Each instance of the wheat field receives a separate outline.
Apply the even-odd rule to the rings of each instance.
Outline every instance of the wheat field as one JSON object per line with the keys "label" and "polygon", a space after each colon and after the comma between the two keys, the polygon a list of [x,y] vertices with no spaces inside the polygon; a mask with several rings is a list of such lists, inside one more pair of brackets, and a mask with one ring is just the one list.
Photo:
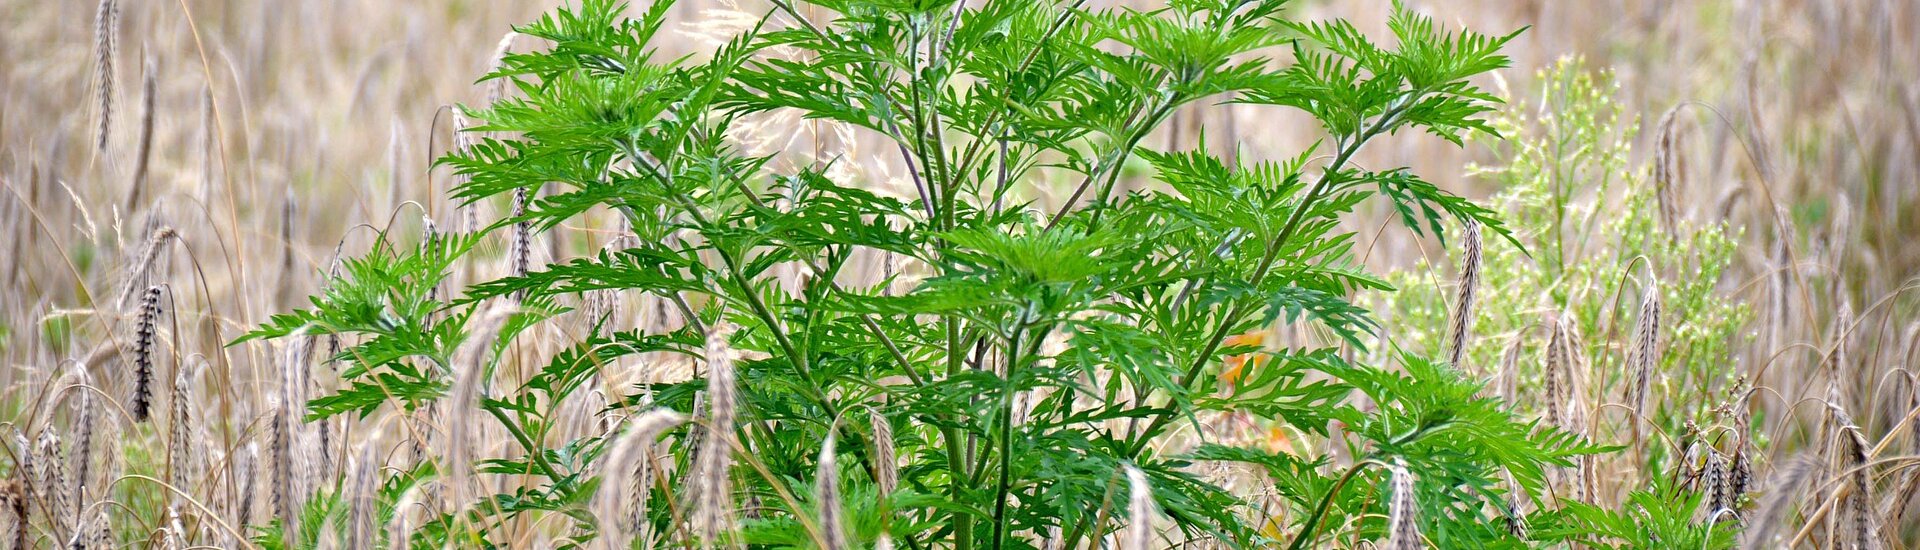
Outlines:
{"label": "wheat field", "polygon": [[[553,301],[574,311],[522,329],[497,305],[449,314],[477,333],[517,332],[497,349],[466,340],[450,357],[495,357],[489,375],[449,374],[441,407],[387,405],[311,420],[300,411],[352,386],[357,368],[338,335],[250,335],[333,289],[358,258],[485,230],[449,272],[452,289],[594,258],[650,237],[618,208],[594,207],[538,227],[502,222],[565,192],[558,184],[464,202],[453,193],[487,173],[439,158],[473,148],[474,108],[536,92],[482,78],[550,42],[512,29],[579,2],[446,0],[0,0],[0,229],[11,237],[0,245],[0,544],[18,548],[619,547],[609,525],[640,547],[713,546],[685,493],[742,483],[724,515],[749,526],[723,544],[741,547],[1075,547],[1449,547],[1441,521],[1409,511],[1434,504],[1427,473],[1386,459],[1356,484],[1371,492],[1330,505],[1344,522],[1320,527],[1270,471],[1197,455],[1218,442],[1299,458],[1327,479],[1361,470],[1352,421],[1305,427],[1247,407],[1179,419],[1123,468],[1070,474],[1110,488],[1083,504],[1100,519],[953,522],[928,502],[961,482],[940,477],[949,426],[859,395],[857,375],[818,400],[828,415],[799,447],[757,448],[788,437],[774,428],[741,428],[733,458],[693,432],[735,425],[712,394],[739,357],[745,426],[763,426],[790,405],[755,394],[785,335],[721,292],[682,299],[591,287]],[[1517,419],[1561,427],[1596,447],[1545,473],[1545,491],[1503,513],[1541,517],[1495,547],[1669,547],[1646,526],[1668,518],[1634,495],[1663,501],[1704,548],[1920,548],[1920,325],[1920,4],[1905,0],[1404,1],[1445,28],[1519,34],[1501,48],[1509,66],[1467,80],[1504,101],[1483,116],[1502,137],[1469,137],[1461,147],[1414,129],[1383,135],[1350,161],[1365,171],[1402,167],[1505,218],[1512,238],[1450,229],[1446,239],[1404,227],[1393,202],[1359,202],[1326,229],[1351,235],[1353,264],[1399,290],[1354,292],[1379,323],[1358,341],[1286,316],[1213,342],[1195,370],[1229,391],[1294,350],[1324,346],[1347,361],[1388,364],[1407,351],[1450,363]],[[810,170],[913,207],[924,166],[882,131],[776,108],[742,115],[718,140],[782,173]],[[1241,163],[1281,162],[1340,143],[1312,115],[1202,100],[1175,108],[1137,146],[1154,151],[1198,150]],[[830,3],[684,0],[663,11],[654,57],[706,63],[743,33],[834,19]],[[580,393],[552,404],[534,439],[476,404],[535,378],[549,359],[618,330],[662,338],[663,347],[600,365]],[[940,268],[877,249],[852,253],[831,284],[902,296],[942,279]],[[1368,36],[1389,37],[1395,2],[1298,0],[1283,8],[1288,20],[1347,19]],[[1184,475],[1233,494],[1241,537],[1188,528],[1213,504],[1153,494]],[[1085,203],[1067,172],[1040,170],[1007,192],[1042,220]],[[599,487],[535,512],[540,477],[488,459],[567,470]],[[772,267],[739,286],[802,299],[817,276],[808,261]],[[1089,348],[1065,336],[1024,342],[1016,330],[1005,349],[1063,365]],[[1110,170],[1119,194],[1168,192],[1152,163],[1138,160]],[[1012,421],[966,437],[966,458],[1015,437]],[[1165,10],[1165,3],[1094,0],[1085,9]],[[893,355],[938,362],[939,338]],[[1101,419],[1117,433],[1139,433],[1136,418]],[[758,55],[804,60],[809,53],[770,48]],[[635,0],[620,13],[643,18],[653,4]],[[1043,410],[1048,392],[1014,400]],[[1363,414],[1387,400],[1353,397]],[[1146,455],[1192,460],[1150,467]]]}

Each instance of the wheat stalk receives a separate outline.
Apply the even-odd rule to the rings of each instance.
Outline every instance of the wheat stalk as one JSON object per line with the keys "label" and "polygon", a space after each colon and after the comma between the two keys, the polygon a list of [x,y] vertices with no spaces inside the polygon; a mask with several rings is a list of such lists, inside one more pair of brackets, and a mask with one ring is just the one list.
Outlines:
{"label": "wheat stalk", "polygon": [[1525,339],[1525,332],[1521,331],[1514,335],[1503,353],[1499,367],[1498,377],[1496,381],[1497,388],[1496,395],[1504,402],[1514,404],[1517,392],[1519,359],[1524,349]]}
{"label": "wheat stalk", "polygon": [[68,547],[73,550],[92,549],[110,549],[114,547],[110,521],[106,506],[91,507],[90,517],[78,525]]}
{"label": "wheat stalk", "polygon": [[1404,464],[1396,463],[1389,465],[1391,490],[1388,522],[1389,536],[1384,548],[1388,550],[1416,550],[1422,547],[1422,541],[1418,526],[1419,512],[1414,493],[1415,476]]}
{"label": "wheat stalk", "polygon": [[451,477],[450,506],[464,506],[467,501],[469,489],[477,483],[472,474],[472,431],[480,417],[480,404],[488,372],[487,357],[513,308],[500,304],[496,304],[470,321],[474,326],[452,356],[454,379],[448,396],[447,458],[446,464]]}
{"label": "wheat stalk", "polygon": [[69,493],[71,486],[67,481],[66,459],[63,455],[59,439],[50,427],[42,429],[33,449],[30,463],[34,468],[33,473],[35,477],[33,485],[37,488],[50,524],[49,529],[56,540],[64,540],[64,535],[71,533],[72,521],[69,511],[73,509],[69,504],[75,500]]}
{"label": "wheat stalk", "polygon": [[136,324],[133,354],[134,358],[134,383],[130,400],[130,412],[136,422],[146,422],[151,416],[153,373],[155,358],[155,337],[161,310],[162,286],[149,286],[141,299],[140,313]]}
{"label": "wheat stalk", "polygon": [[[233,525],[247,525],[252,523],[253,502],[257,491],[257,479],[260,468],[259,445],[258,441],[249,441],[244,449],[234,457],[230,482],[239,500],[233,504]],[[270,434],[275,428],[268,426]]]}
{"label": "wheat stalk", "polygon": [[94,397],[88,369],[83,365],[75,365],[72,376],[78,390],[73,396],[73,422],[74,436],[69,455],[74,474],[72,493],[76,495],[75,514],[81,513],[89,496],[88,491],[89,480],[92,474],[92,453],[95,439],[98,407]]}
{"label": "wheat stalk", "polygon": [[1462,240],[1463,249],[1462,258],[1462,272],[1455,302],[1455,308],[1451,316],[1450,331],[1448,342],[1448,359],[1454,366],[1460,367],[1472,319],[1476,290],[1480,280],[1482,247],[1480,229],[1477,223],[1469,221],[1465,226],[1465,234]]}
{"label": "wheat stalk", "polygon": [[1642,302],[1634,330],[1634,342],[1628,365],[1629,372],[1633,373],[1634,379],[1629,391],[1628,401],[1634,413],[1633,430],[1633,440],[1637,445],[1640,440],[1643,420],[1649,412],[1647,402],[1651,389],[1652,376],[1660,361],[1660,349],[1657,342],[1660,323],[1660,306],[1657,286],[1650,286]]}
{"label": "wheat stalk", "polygon": [[1733,506],[1729,462],[1726,456],[1709,447],[1705,450],[1706,455],[1702,473],[1704,491],[1707,496],[1706,505],[1706,516],[1711,517],[1723,510],[1731,510]]}
{"label": "wheat stalk", "polygon": [[736,328],[723,321],[712,324],[707,335],[704,353],[707,365],[707,384],[706,399],[708,406],[704,434],[693,459],[687,496],[691,501],[687,507],[692,510],[688,523],[702,548],[711,550],[722,533],[731,529],[733,513],[731,488],[729,478],[737,402],[733,351],[727,339]]}
{"label": "wheat stalk", "polygon": [[392,512],[384,529],[387,542],[387,547],[391,550],[412,550],[411,540],[413,517],[420,504],[419,500],[422,487],[417,486],[397,496]]}
{"label": "wheat stalk", "polygon": [[1550,425],[1564,429],[1568,428],[1564,415],[1569,382],[1566,377],[1570,356],[1567,332],[1563,320],[1556,318],[1549,322],[1550,338],[1545,354],[1545,368],[1543,374],[1544,413],[1545,421]]}
{"label": "wheat stalk", "polygon": [[220,143],[215,107],[215,102],[210,85],[203,89],[200,114],[201,130],[199,184],[196,193],[198,202],[202,204],[210,204],[212,200],[216,159],[219,155]]}
{"label": "wheat stalk", "polygon": [[[531,252],[532,224],[527,218],[514,223],[509,252],[509,259],[513,275],[517,277],[524,277],[529,273]],[[515,189],[512,199],[511,218],[519,219],[526,215],[529,201],[529,193],[526,187],[520,187]],[[526,293],[524,290],[515,292],[514,300],[524,300]]]}
{"label": "wheat stalk", "polygon": [[[293,460],[291,456],[288,411],[285,403],[276,400],[269,405],[271,409],[267,438],[271,467],[271,485],[269,492],[268,510],[286,522],[283,526],[283,542],[288,549],[294,547],[293,537],[298,531],[298,518],[294,511],[301,509],[296,505],[293,478]],[[246,517],[247,506],[243,504],[242,518]]]}
{"label": "wheat stalk", "polygon": [[[454,108],[452,118],[454,131],[453,138],[453,147],[456,154],[468,153],[477,141],[470,130],[473,126],[460,108]],[[470,201],[461,205],[458,210],[459,220],[458,231],[470,234],[479,231],[477,204]],[[461,172],[455,174],[452,189],[459,190],[471,181],[471,175]]]}
{"label": "wheat stalk", "polygon": [[873,460],[875,464],[874,480],[880,495],[891,495],[898,487],[898,460],[893,437],[893,429],[885,417],[878,410],[870,412],[870,427],[874,442],[875,450]]}
{"label": "wheat stalk", "polygon": [[369,549],[374,547],[375,536],[373,530],[378,505],[377,480],[380,470],[380,465],[373,445],[363,444],[359,455],[353,462],[350,469],[351,473],[347,489],[351,491],[351,502],[346,541],[350,548],[359,549]]}
{"label": "wheat stalk", "polygon": [[29,548],[27,541],[30,534],[29,515],[30,484],[26,481],[28,474],[16,467],[13,477],[8,479],[4,485],[0,485],[0,496],[4,496],[4,503],[11,516],[8,523],[10,547],[16,549]]}
{"label": "wheat stalk", "polygon": [[150,280],[158,265],[164,257],[165,247],[179,235],[171,227],[161,226],[153,230],[129,269],[124,286],[115,303],[115,308],[124,311],[130,306],[135,304],[135,299],[151,285]]}
{"label": "wheat stalk", "polygon": [[114,107],[114,72],[118,23],[118,9],[116,0],[100,0],[95,15],[95,66],[94,81],[97,113],[95,146],[96,152],[103,154],[108,146]]}
{"label": "wheat stalk", "polygon": [[818,459],[815,478],[815,494],[824,550],[845,550],[849,547],[841,501],[835,447],[836,436],[830,431],[824,442]]}
{"label": "wheat stalk", "polygon": [[[175,368],[171,399],[172,404],[167,447],[168,466],[170,474],[168,478],[170,484],[184,488],[193,486],[193,475],[199,470],[195,460],[195,449],[192,412],[193,394],[191,383],[193,374],[184,365]],[[180,504],[179,500],[185,496],[175,494],[173,500],[177,508]]]}
{"label": "wheat stalk", "polygon": [[1152,523],[1155,509],[1151,486],[1144,472],[1131,464],[1124,467],[1129,486],[1128,521],[1119,549],[1124,550],[1147,550],[1151,543],[1152,535]]}
{"label": "wheat stalk", "polygon": [[1873,504],[1871,470],[1867,467],[1869,446],[1859,427],[1850,422],[1841,428],[1840,438],[1841,442],[1842,472],[1846,473],[1846,481],[1850,489],[1843,502],[1843,515],[1848,531],[1841,547],[1855,550],[1875,550],[1881,546],[1876,514]]}
{"label": "wheat stalk", "polygon": [[1728,508],[1737,509],[1741,498],[1747,494],[1751,487],[1753,476],[1748,452],[1744,450],[1736,450],[1733,454],[1729,468],[1728,487],[1729,492],[1725,503]]}
{"label": "wheat stalk", "polygon": [[[607,474],[593,498],[591,508],[599,524],[602,549],[628,548],[634,536],[643,536],[650,488],[647,481],[652,469],[650,451],[654,442],[662,433],[686,421],[686,416],[670,409],[657,408],[635,417],[626,430],[613,444],[603,469]],[[625,514],[621,512],[623,502],[627,502]]]}
{"label": "wheat stalk", "polygon": [[138,207],[142,193],[147,185],[155,118],[156,85],[155,78],[156,69],[152,57],[145,60],[142,88],[141,121],[139,138],[132,183],[127,194],[126,211],[131,213]]}
{"label": "wheat stalk", "polygon": [[1677,237],[1677,211],[1678,205],[1674,196],[1674,188],[1684,184],[1681,179],[1685,171],[1676,147],[1680,106],[1675,106],[1667,111],[1660,120],[1655,141],[1653,176],[1660,228],[1671,237]]}

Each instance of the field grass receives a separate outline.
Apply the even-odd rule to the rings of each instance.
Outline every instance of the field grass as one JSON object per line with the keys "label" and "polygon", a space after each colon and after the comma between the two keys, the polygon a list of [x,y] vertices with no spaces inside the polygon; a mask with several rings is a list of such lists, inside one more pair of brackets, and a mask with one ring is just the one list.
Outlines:
{"label": "field grass", "polygon": [[[658,23],[651,40],[611,55],[554,50],[556,36],[602,45],[647,28],[566,20],[534,25],[551,13],[598,13],[578,2],[180,0],[168,2],[0,0],[0,229],[0,437],[0,544],[16,547],[588,547],[737,545],[760,547],[1611,547],[1920,548],[1920,240],[1920,6],[1900,1],[1404,2],[1445,29],[1503,36],[1504,68],[1452,74],[1487,111],[1400,123],[1385,102],[1362,125],[1246,90],[1193,98],[1115,83],[1042,99],[1068,104],[1096,93],[1115,103],[1026,128],[1008,153],[1001,116],[940,110],[930,131],[850,124],[807,96],[825,43],[809,26],[856,35],[834,3],[687,0],[658,11],[641,1],[616,13]],[[711,73],[757,29],[751,61],[788,63],[729,76],[686,147],[555,146],[640,110],[640,99]],[[650,161],[674,175],[742,172],[736,188],[568,199],[586,170],[644,178]],[[1395,3],[1296,1],[1277,13],[1284,21],[1351,21],[1357,34],[1396,48]],[[1057,25],[1007,23],[1006,37],[1075,35],[1086,21],[1147,10],[1177,22],[1211,3],[1090,2]],[[1297,214],[1316,194],[1206,198],[1203,189],[1283,189],[1318,178],[1386,191],[1334,213]],[[549,82],[641,71],[547,67],[591,58],[683,64],[631,88],[551,91]],[[1070,59],[1122,58],[1168,40],[1173,59],[1209,42],[1151,35],[1059,53]],[[990,65],[1024,60],[964,31],[954,58]],[[1221,60],[1286,67],[1302,54],[1265,41]],[[992,90],[1003,82],[962,63],[968,76],[908,90]],[[900,25],[942,44],[950,3]],[[510,169],[529,150],[567,159],[535,175]],[[1007,5],[1051,16],[1049,2],[963,2],[969,16]],[[1263,28],[1327,51],[1340,43],[1302,28]],[[914,42],[907,57],[935,76],[939,51]],[[536,114],[487,109],[499,100],[536,102]],[[1295,224],[1322,250],[1287,249]],[[691,86],[662,113],[699,102]],[[1108,112],[1141,101],[1136,119]]]}

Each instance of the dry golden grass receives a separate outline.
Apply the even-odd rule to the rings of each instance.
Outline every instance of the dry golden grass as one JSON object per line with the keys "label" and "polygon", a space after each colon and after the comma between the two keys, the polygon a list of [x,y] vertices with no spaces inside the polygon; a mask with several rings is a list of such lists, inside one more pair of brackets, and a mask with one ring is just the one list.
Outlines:
{"label": "dry golden grass", "polygon": [[[356,429],[288,422],[285,407],[308,386],[278,366],[319,350],[226,342],[314,292],[339,257],[364,251],[381,228],[417,237],[425,219],[455,220],[446,192],[454,181],[430,161],[457,145],[452,104],[480,102],[503,92],[472,84],[502,51],[529,48],[501,34],[557,3],[450,0],[184,0],[152,2],[0,0],[0,230],[12,241],[0,245],[0,423],[16,479],[26,453],[58,453],[62,441],[145,448],[138,459],[83,458],[69,471],[41,470],[33,477],[72,476],[93,492],[113,483],[172,493],[154,500],[202,521],[184,526],[142,517],[145,526],[206,544],[233,545],[237,523],[286,513],[311,484],[346,474],[357,479],[401,445],[505,446],[505,434],[467,431],[459,404],[415,418],[378,417]],[[1497,87],[1525,91],[1534,69],[1575,54],[1619,74],[1622,106],[1645,128],[1632,165],[1655,167],[1663,219],[1726,220],[1744,229],[1735,268],[1721,286],[1759,311],[1753,340],[1726,361],[1765,392],[1775,458],[1752,467],[1756,486],[1820,486],[1831,513],[1863,526],[1870,501],[1853,463],[1920,453],[1920,300],[1912,296],[1920,266],[1920,67],[1920,5],[1910,1],[1408,1],[1442,19],[1493,28],[1532,27],[1508,48],[1516,61]],[[832,159],[871,185],[910,197],[905,170],[880,139],[832,124],[769,116],[737,140],[750,150]],[[1148,146],[1193,144],[1202,121],[1231,135],[1207,135],[1207,144],[1258,159],[1298,150],[1320,137],[1309,122],[1229,105],[1186,108]],[[604,215],[521,242],[492,244],[489,273],[456,276],[462,282],[596,251],[618,232],[617,220]],[[1425,140],[1394,139],[1361,155],[1361,166],[1409,165],[1462,195],[1483,196],[1493,190],[1458,169],[1485,151],[1460,151]],[[736,32],[770,7],[758,1],[692,0],[674,7],[669,25],[688,54]],[[1384,205],[1347,220],[1378,266],[1418,269],[1447,252],[1390,226]],[[615,297],[598,307],[636,325],[680,323],[675,304]],[[1298,11],[1365,22],[1383,22],[1390,3],[1303,1]],[[98,529],[93,510],[73,511],[51,529],[71,533]],[[1837,448],[1807,470],[1787,466],[1800,449]],[[287,456],[288,439],[321,439],[322,456]],[[578,339],[586,326],[555,330],[533,348]],[[1780,527],[1780,535],[1837,544],[1836,535]],[[487,203],[468,215],[485,224],[513,206]],[[158,473],[145,480],[87,479],[110,471]],[[1806,418],[1832,424],[1823,436],[1797,433]],[[1053,188],[1017,191],[1056,204]],[[889,260],[875,257],[869,271],[894,273]],[[547,534],[531,524],[520,529],[530,542]],[[11,503],[22,502],[17,481],[5,487]],[[687,377],[692,367],[677,363],[666,376]],[[150,414],[166,429],[135,426]],[[1638,335],[1635,354],[1654,345]]]}

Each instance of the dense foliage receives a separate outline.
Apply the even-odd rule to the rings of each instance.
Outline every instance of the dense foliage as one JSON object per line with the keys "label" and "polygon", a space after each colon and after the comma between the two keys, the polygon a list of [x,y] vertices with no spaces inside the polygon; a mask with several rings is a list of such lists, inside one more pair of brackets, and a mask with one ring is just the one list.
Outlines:
{"label": "dense foliage", "polygon": [[[419,246],[389,242],[341,266],[311,308],[280,316],[248,337],[320,342],[344,384],[304,402],[304,423],[384,411],[427,419],[422,437],[459,445],[482,422],[518,444],[503,456],[455,457],[380,476],[381,515],[422,487],[471,497],[408,535],[416,547],[512,545],[494,532],[523,520],[571,524],[574,542],[638,533],[611,546],[722,543],[756,546],[1060,547],[1088,547],[1126,522],[1160,522],[1170,543],[1211,540],[1229,547],[1421,538],[1440,547],[1521,546],[1527,529],[1510,501],[1540,501],[1550,472],[1602,450],[1565,431],[1518,417],[1456,367],[1403,348],[1361,355],[1379,324],[1353,297],[1392,289],[1357,264],[1339,218],[1367,200],[1388,200],[1411,229],[1436,237],[1459,221],[1504,238],[1502,220],[1400,168],[1365,169],[1350,162],[1365,145],[1388,134],[1425,132],[1454,143],[1494,128],[1480,118],[1498,101],[1469,80],[1505,65],[1503,37],[1439,29],[1431,19],[1400,8],[1389,22],[1394,44],[1377,44],[1346,21],[1294,22],[1280,0],[1182,0],[1150,12],[1017,0],[966,3],[829,0],[780,7],[755,29],[701,59],[658,59],[651,48],[669,4],[654,3],[635,21],[609,0],[586,0],[517,30],[546,42],[539,52],[509,55],[489,77],[518,92],[467,111],[479,140],[442,160],[462,174],[461,200],[514,200],[514,215],[473,232],[430,232]],[[834,177],[827,162],[786,171],[732,143],[742,117],[779,110],[848,125],[892,141],[912,176],[913,195],[900,198]],[[1141,144],[1181,106],[1211,100],[1302,111],[1323,125],[1327,139],[1284,162],[1241,163],[1199,150],[1155,151]],[[569,426],[565,408],[583,399],[632,419],[649,410],[689,411],[696,421],[666,432],[658,476],[627,499],[651,502],[636,526],[611,526],[593,498],[614,490],[613,444],[628,428]],[[492,234],[508,234],[509,249],[523,249],[529,233],[611,210],[630,232],[599,254],[449,288],[457,265]],[[569,348],[531,359],[514,339],[565,317],[606,324],[606,292],[645,294],[681,312],[685,324],[663,331],[593,331]],[[1330,439],[1335,452],[1302,454],[1225,443],[1184,427],[1224,412]],[[594,392],[606,364],[695,356],[704,374]],[[338,499],[319,497],[296,527],[284,521],[260,541],[302,546],[347,523]],[[1196,472],[1198,463],[1245,463],[1261,472],[1284,504],[1267,507]],[[1230,337],[1280,323],[1312,326],[1322,342],[1266,350]],[[1128,516],[1126,467],[1140,469],[1165,520]],[[700,474],[714,443],[725,448],[719,484],[658,481]],[[1073,190],[1057,211],[1021,199],[1059,178]],[[690,515],[716,501],[741,525],[711,531]],[[1154,184],[1129,190],[1122,176],[1138,158],[1151,167]],[[854,277],[884,259],[883,277]],[[890,291],[905,272],[918,281]]]}

